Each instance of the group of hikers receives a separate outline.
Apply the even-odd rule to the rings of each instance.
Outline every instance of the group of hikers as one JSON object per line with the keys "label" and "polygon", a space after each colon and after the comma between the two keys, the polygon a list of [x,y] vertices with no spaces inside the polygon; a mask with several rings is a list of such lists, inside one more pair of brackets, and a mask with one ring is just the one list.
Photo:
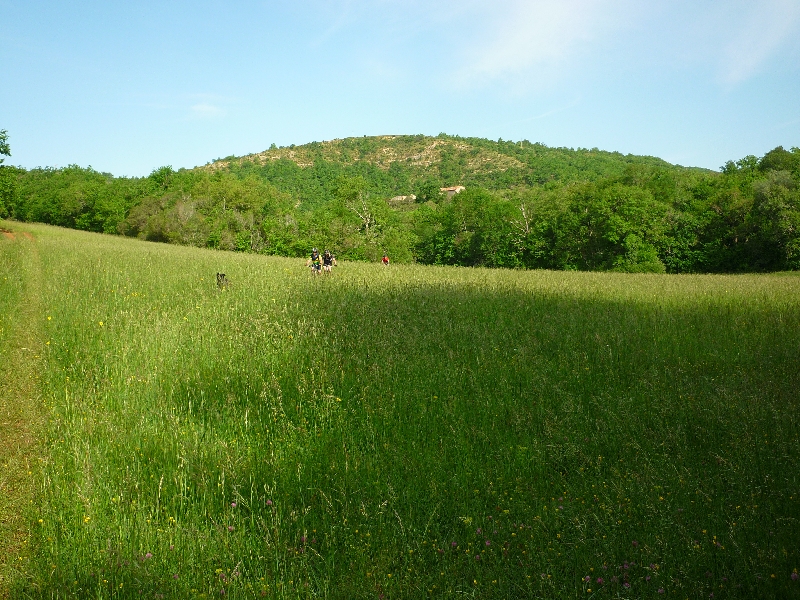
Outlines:
{"label": "group of hikers", "polygon": [[[318,249],[314,247],[308,260],[306,266],[310,267],[313,275],[324,273],[332,273],[332,268],[338,265],[335,256],[327,248],[321,255]],[[381,262],[386,267],[389,263],[388,255],[384,253]]]}
{"label": "group of hikers", "polygon": [[326,249],[322,255],[315,246],[312,250],[309,260],[308,259],[307,264],[311,269],[313,274],[319,274],[323,272],[328,273],[332,273],[332,267],[337,265],[336,259],[330,251]]}

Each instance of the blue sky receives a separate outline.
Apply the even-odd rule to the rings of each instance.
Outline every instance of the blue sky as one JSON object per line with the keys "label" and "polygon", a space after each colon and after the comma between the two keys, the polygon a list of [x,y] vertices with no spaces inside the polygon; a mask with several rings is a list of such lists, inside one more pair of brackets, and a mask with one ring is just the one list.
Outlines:
{"label": "blue sky", "polygon": [[551,146],[583,147],[657,156],[679,164],[714,168],[749,154],[762,155],[775,146],[800,146],[800,0],[502,0],[158,1],[0,0],[0,128],[9,132],[13,163],[26,167],[77,164],[120,175],[145,175],[159,166],[190,167],[221,157],[261,151],[268,147],[362,135],[440,133],[541,142]]}

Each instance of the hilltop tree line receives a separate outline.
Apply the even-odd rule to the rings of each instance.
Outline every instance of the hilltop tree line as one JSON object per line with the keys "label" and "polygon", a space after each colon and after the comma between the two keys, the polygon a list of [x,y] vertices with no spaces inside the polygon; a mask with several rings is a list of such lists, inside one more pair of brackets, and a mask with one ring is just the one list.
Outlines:
{"label": "hilltop tree line", "polygon": [[[317,144],[303,147],[314,159],[306,167],[286,158],[264,161],[230,158],[208,168],[174,170],[165,166],[142,178],[117,177],[82,167],[23,169],[0,164],[0,217],[137,237],[148,240],[229,250],[304,257],[312,246],[330,248],[342,259],[375,260],[386,251],[395,261],[470,266],[647,272],[759,272],[800,269],[800,149],[778,147],[759,158],[752,156],[726,163],[720,172],[677,167],[651,157],[634,157],[594,150],[554,149],[538,144],[443,137],[460,141],[465,150],[444,149],[437,162],[421,168],[399,158],[386,168],[360,158],[375,150],[376,138],[345,139],[340,145],[352,160],[339,162],[325,157]],[[484,171],[470,167],[469,157],[485,149],[515,159],[513,167]],[[465,184],[466,190],[449,198],[440,192],[440,186]],[[10,155],[7,133],[1,132],[0,152]]]}

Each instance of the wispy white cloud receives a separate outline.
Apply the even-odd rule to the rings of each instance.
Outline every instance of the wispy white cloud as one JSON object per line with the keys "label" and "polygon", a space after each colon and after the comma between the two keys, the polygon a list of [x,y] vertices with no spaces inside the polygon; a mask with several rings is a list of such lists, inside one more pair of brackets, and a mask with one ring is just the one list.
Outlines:
{"label": "wispy white cloud", "polygon": [[570,70],[582,61],[589,61],[604,68],[604,56],[664,64],[678,59],[680,63],[704,63],[717,72],[718,80],[727,85],[736,85],[763,71],[779,53],[791,45],[800,49],[800,0],[728,0],[723,3],[698,3],[694,0],[497,0],[491,3],[472,3],[466,12],[462,9],[457,12],[474,27],[464,38],[461,58],[463,62],[455,69],[454,78],[457,83],[467,86],[495,81],[534,80],[545,81],[557,79],[559,74]]}
{"label": "wispy white cloud", "polygon": [[790,39],[796,39],[800,32],[800,0],[760,0],[759,2],[735,3],[736,13],[731,33],[722,46],[722,80],[729,84],[736,84],[748,79],[760,71],[764,64]]}
{"label": "wispy white cloud", "polygon": [[310,42],[310,47],[315,48],[325,43],[353,20],[353,0],[344,0],[343,2],[335,3],[324,3],[319,10],[324,10],[330,23],[325,30]]}
{"label": "wispy white cloud", "polygon": [[522,120],[520,123],[529,122],[544,119],[575,107],[580,104],[580,100],[576,99],[568,104],[554,108],[545,112]]}
{"label": "wispy white cloud", "polygon": [[189,109],[189,118],[197,120],[214,119],[223,117],[227,114],[226,110],[215,105],[206,102],[203,102],[192,105]]}
{"label": "wispy white cloud", "polygon": [[475,45],[466,52],[467,64],[458,71],[456,78],[459,82],[467,84],[512,76],[529,71],[533,68],[551,68],[571,57],[580,46],[587,46],[630,22],[636,11],[631,9],[631,0],[560,0],[556,2],[545,0],[499,0],[486,14],[484,30],[480,37],[487,41]]}

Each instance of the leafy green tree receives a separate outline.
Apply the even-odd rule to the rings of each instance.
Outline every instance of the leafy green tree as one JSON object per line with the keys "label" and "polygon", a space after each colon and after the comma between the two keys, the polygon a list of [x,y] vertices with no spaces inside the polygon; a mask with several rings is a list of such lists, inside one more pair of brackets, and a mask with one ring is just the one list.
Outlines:
{"label": "leafy green tree", "polygon": [[337,181],[335,196],[343,209],[357,217],[360,222],[360,229],[368,239],[374,237],[380,224],[379,219],[380,214],[385,212],[377,201],[371,197],[367,190],[367,182],[362,176],[353,177],[341,176]]}
{"label": "leafy green tree", "polygon": [[[0,158],[0,218],[5,218],[10,215],[15,191],[16,175],[15,170],[3,165],[5,158]],[[10,146],[8,142],[8,134],[6,130],[0,130],[0,156],[11,156]]]}
{"label": "leafy green tree", "polygon": [[785,150],[781,145],[766,153],[758,162],[758,169],[763,172],[774,171],[786,171],[800,177],[800,149],[794,148],[790,151]]}
{"label": "leafy green tree", "polygon": [[800,264],[798,253],[800,246],[800,194],[797,183],[787,170],[770,170],[766,179],[757,181],[754,185],[754,201],[745,225],[749,263],[751,268],[761,271],[768,271],[799,268]]}
{"label": "leafy green tree", "polygon": [[515,192],[508,198],[513,208],[509,217],[511,229],[511,236],[522,267],[529,268],[555,268],[552,258],[553,240],[553,225],[563,208],[563,191],[558,188],[548,190],[538,187],[520,192]]}
{"label": "leafy green tree", "polygon": [[[0,130],[0,155],[5,156],[11,156],[10,146],[8,142],[8,135],[7,130]],[[0,158],[0,164],[3,164],[5,158]]]}
{"label": "leafy green tree", "polygon": [[439,202],[443,197],[441,190],[441,184],[436,179],[428,178],[419,183],[415,191],[416,198],[416,202],[420,203],[427,202]]}
{"label": "leafy green tree", "polygon": [[171,166],[163,166],[152,171],[148,178],[149,178],[157,189],[165,190],[168,189],[170,183],[175,173],[175,172]]}
{"label": "leafy green tree", "polygon": [[667,270],[659,257],[656,249],[653,245],[643,241],[640,236],[634,233],[627,234],[622,242],[624,252],[616,256],[611,270],[625,272],[638,272],[663,273]]}

